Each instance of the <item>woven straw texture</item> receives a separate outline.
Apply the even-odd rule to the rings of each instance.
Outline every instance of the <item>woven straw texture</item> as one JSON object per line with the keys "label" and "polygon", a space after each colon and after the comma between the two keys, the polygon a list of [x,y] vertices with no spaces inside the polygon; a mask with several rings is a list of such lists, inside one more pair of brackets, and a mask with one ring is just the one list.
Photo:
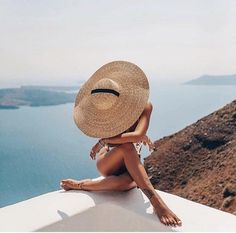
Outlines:
{"label": "woven straw texture", "polygon": [[[82,85],[76,98],[73,114],[74,120],[79,129],[85,134],[91,137],[100,138],[106,138],[115,136],[125,131],[135,123],[144,109],[149,97],[149,85],[147,77],[139,67],[132,63],[124,61],[114,61],[103,66],[99,69]],[[118,96],[111,93],[101,92],[91,94],[91,91],[98,89],[108,89],[116,91],[120,95]]]}

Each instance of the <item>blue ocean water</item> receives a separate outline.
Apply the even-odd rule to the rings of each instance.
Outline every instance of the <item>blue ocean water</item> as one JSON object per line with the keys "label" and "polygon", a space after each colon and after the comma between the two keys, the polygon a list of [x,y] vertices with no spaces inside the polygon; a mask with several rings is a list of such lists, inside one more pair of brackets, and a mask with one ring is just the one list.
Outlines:
{"label": "blue ocean water", "polygon": [[[96,139],[90,138],[84,135],[76,126],[73,121],[72,114],[73,104],[65,104],[65,105],[42,107],[22,107],[16,110],[0,110],[0,207],[15,203],[41,194],[59,189],[59,180],[66,178],[71,178],[80,179],[97,177],[99,174],[96,169],[95,161],[91,160],[89,156],[89,152]],[[179,85],[159,85],[154,82],[151,85],[150,99],[154,106],[148,133],[152,140],[155,140],[168,135],[177,131],[230,102],[236,98],[236,86],[201,86]],[[149,153],[145,147],[142,151],[142,156],[146,157]]]}

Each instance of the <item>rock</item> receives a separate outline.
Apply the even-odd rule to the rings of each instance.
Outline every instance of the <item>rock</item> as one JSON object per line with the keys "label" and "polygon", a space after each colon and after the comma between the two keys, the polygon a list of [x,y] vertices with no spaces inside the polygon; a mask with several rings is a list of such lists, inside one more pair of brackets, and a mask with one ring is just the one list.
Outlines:
{"label": "rock", "polygon": [[226,186],[223,191],[223,197],[225,198],[231,196],[236,196],[236,184],[234,185],[230,184]]}
{"label": "rock", "polygon": [[223,205],[224,208],[228,208],[232,203],[234,201],[234,197],[230,196],[228,197],[224,200]]}

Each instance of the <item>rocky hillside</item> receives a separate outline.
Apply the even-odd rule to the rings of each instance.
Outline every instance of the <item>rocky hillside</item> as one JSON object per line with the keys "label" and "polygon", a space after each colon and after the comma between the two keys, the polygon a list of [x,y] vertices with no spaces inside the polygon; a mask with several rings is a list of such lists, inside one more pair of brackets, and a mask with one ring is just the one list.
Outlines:
{"label": "rocky hillside", "polygon": [[219,209],[236,214],[236,100],[231,103],[203,118],[199,120],[195,123],[172,135],[163,138],[155,142],[156,150],[144,160],[144,165],[148,173],[155,188],[167,192],[172,193],[191,200],[200,203]]}

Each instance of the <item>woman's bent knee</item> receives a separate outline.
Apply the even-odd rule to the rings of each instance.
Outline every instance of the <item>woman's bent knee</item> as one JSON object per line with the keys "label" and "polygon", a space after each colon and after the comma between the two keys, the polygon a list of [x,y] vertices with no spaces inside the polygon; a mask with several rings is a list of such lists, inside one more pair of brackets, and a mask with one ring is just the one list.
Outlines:
{"label": "woman's bent knee", "polygon": [[108,176],[113,174],[117,171],[123,166],[124,166],[123,155],[123,154],[120,148],[119,147],[115,147],[109,151],[100,155],[99,156],[97,160],[96,166],[100,173],[104,176]]}
{"label": "woman's bent knee", "polygon": [[98,161],[96,164],[97,169],[101,175],[105,177],[109,175],[107,171],[107,169],[105,169],[102,163]]}

